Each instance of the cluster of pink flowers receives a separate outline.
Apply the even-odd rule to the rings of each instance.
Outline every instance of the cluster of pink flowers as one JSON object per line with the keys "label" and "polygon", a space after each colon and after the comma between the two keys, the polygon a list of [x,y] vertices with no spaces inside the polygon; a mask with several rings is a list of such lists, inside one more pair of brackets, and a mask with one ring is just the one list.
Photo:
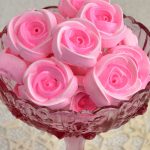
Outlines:
{"label": "cluster of pink flowers", "polygon": [[78,112],[84,110],[94,110],[97,108],[112,105],[118,105],[121,101],[125,101],[129,100],[131,96],[140,90],[145,88],[150,79],[150,62],[146,54],[138,45],[138,39],[133,33],[124,23],[123,12],[120,6],[111,4],[109,0],[61,0],[58,9],[45,9],[28,11],[12,19],[7,26],[7,33],[2,37],[3,46],[3,50],[0,55],[0,74],[8,77],[16,82],[14,91],[19,98],[27,99],[41,106],[46,106],[52,109],[69,109]]}

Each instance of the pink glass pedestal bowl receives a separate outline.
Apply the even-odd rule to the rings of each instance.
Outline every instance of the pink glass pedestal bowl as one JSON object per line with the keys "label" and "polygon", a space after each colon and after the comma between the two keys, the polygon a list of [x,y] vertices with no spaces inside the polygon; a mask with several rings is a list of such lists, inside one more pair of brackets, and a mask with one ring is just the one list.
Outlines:
{"label": "pink glass pedestal bowl", "polygon": [[[96,135],[101,133],[106,132],[112,129],[118,128],[126,123],[131,119],[139,115],[143,115],[146,112],[149,100],[150,100],[150,82],[145,89],[138,92],[134,95],[132,97],[129,101],[122,102],[118,107],[112,106],[104,107],[96,110],[92,112],[85,111],[78,113],[71,111],[63,111],[65,110],[53,111],[46,107],[42,107],[37,105],[33,103],[29,100],[23,99],[18,98],[13,91],[15,85],[14,81],[10,81],[10,80],[1,76],[0,79],[0,97],[3,102],[8,108],[13,115],[18,119],[23,121],[29,125],[33,126],[39,129],[54,135],[60,139],[65,138],[67,150],[84,150],[84,145],[85,139],[93,139]],[[148,29],[142,24],[136,21],[132,17],[124,16],[125,23],[137,36],[139,40],[139,44],[141,48],[145,51],[150,59],[150,33]],[[0,36],[8,32],[6,28],[0,34]]]}

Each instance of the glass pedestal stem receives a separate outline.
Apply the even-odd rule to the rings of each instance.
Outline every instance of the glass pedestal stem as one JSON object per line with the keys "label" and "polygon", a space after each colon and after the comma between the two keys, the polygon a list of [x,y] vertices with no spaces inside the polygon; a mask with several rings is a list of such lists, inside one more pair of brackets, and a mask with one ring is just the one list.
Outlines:
{"label": "glass pedestal stem", "polygon": [[67,137],[63,140],[65,140],[66,146],[66,150],[84,150],[85,140],[83,137]]}

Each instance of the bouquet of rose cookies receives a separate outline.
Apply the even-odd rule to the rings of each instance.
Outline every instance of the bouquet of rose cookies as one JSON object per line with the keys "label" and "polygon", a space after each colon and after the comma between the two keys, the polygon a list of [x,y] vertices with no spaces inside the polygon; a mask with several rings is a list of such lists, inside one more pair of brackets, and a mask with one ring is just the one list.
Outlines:
{"label": "bouquet of rose cookies", "polygon": [[137,37],[124,23],[123,12],[120,6],[116,4],[111,4],[109,0],[61,0],[57,9],[44,9],[27,11],[13,18],[8,24],[5,29],[5,32],[1,33],[2,50],[0,54],[0,75],[4,76],[15,82],[14,91],[17,96],[22,99],[26,99],[40,106],[45,106],[53,110],[63,109],[64,110],[71,110],[78,112],[85,110],[92,111],[105,106],[118,106],[120,102],[127,101],[137,92],[145,88],[150,80],[150,62],[148,57],[144,51],[139,47]]}

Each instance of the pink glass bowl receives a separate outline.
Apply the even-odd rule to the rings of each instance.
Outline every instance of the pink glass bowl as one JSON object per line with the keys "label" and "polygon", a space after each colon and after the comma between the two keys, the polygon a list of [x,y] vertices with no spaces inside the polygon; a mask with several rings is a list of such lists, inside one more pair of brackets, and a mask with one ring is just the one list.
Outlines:
{"label": "pink glass bowl", "polygon": [[[134,95],[132,97],[129,101],[121,102],[118,107],[113,106],[105,107],[98,109],[92,112],[85,111],[78,113],[71,111],[63,111],[65,110],[53,111],[46,107],[42,107],[37,105],[33,103],[29,100],[24,99],[20,99],[14,94],[13,90],[15,83],[1,76],[0,79],[0,93],[1,99],[15,117],[23,121],[29,125],[33,126],[39,129],[47,132],[56,136],[60,139],[66,137],[81,137],[85,139],[91,139],[95,137],[98,133],[106,132],[111,129],[118,128],[128,122],[132,118],[145,113],[147,109],[148,103],[150,99],[150,85],[149,83],[145,89],[138,92]],[[147,54],[150,58],[150,33],[148,29],[142,24],[136,21],[132,17],[124,16],[125,23],[137,36],[139,40],[139,45]],[[1,33],[1,37],[4,33],[8,33],[6,27]]]}

